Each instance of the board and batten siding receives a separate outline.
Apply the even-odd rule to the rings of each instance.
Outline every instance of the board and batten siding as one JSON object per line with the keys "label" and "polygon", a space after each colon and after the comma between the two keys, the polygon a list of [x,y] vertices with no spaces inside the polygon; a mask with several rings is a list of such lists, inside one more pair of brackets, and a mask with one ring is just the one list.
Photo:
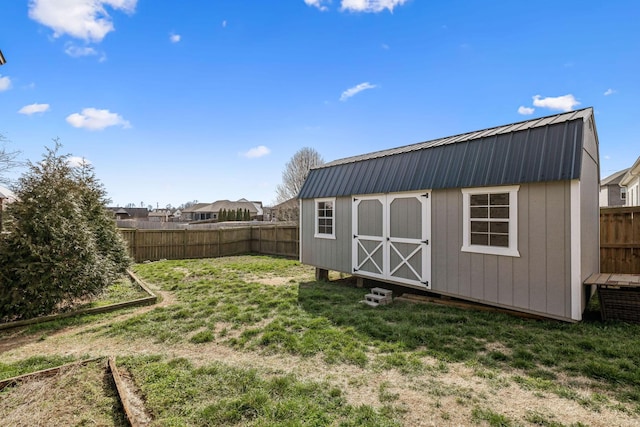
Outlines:
{"label": "board and batten siding", "polygon": [[462,252],[462,194],[460,189],[432,191],[432,291],[501,306],[520,309],[524,311],[543,314],[565,319],[571,318],[570,270],[571,244],[571,222],[570,181],[555,182],[520,185],[518,193],[518,249],[521,257],[501,256]]}
{"label": "board and batten siding", "polygon": [[300,254],[300,259],[302,263],[313,265],[319,268],[349,273],[352,271],[351,259],[352,243],[352,226],[351,217],[352,201],[350,197],[336,198],[334,215],[335,239],[319,238],[314,238],[315,222],[315,199],[305,199],[301,201],[300,224],[300,237],[301,241]]}
{"label": "board and batten siding", "polygon": [[[600,271],[600,210],[598,201],[600,188],[599,149],[596,134],[595,124],[592,118],[584,122],[584,133],[583,153],[581,165],[581,177],[579,185],[580,212],[574,216],[574,220],[579,218],[579,242],[574,242],[580,245],[580,266],[579,277],[574,277],[573,291],[579,299],[580,315],[584,310],[588,302],[588,296],[582,284],[592,274]],[[574,318],[579,314],[574,312]]]}

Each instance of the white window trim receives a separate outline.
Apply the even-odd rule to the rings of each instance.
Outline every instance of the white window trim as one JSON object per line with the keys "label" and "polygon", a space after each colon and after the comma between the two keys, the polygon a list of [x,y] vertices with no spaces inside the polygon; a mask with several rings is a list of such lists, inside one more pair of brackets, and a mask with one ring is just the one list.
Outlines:
{"label": "white window trim", "polygon": [[[461,252],[466,252],[505,256],[520,257],[517,244],[518,240],[518,222],[517,224],[518,214],[517,210],[518,202],[517,194],[520,186],[504,186],[502,187],[483,187],[462,189],[463,201],[463,244],[461,248]],[[470,240],[470,195],[475,194],[506,193],[505,192],[509,193],[509,247],[499,247],[479,245],[471,245]]]}
{"label": "white window trim", "polygon": [[[317,238],[331,239],[335,239],[336,219],[336,198],[323,198],[319,199],[314,199],[314,222],[315,232],[314,237]],[[332,233],[330,234],[319,233],[318,226],[318,204],[322,202],[333,202]]]}

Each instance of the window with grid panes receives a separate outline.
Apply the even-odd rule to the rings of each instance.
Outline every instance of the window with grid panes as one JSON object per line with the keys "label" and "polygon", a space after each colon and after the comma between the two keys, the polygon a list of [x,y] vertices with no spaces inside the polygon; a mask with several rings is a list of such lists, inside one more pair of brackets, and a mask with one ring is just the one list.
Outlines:
{"label": "window with grid panes", "polygon": [[470,195],[470,244],[475,245],[509,247],[509,192],[505,193],[497,193],[475,194]]}
{"label": "window with grid panes", "polygon": [[334,224],[335,212],[334,208],[335,204],[335,199],[318,199],[316,202],[316,224],[315,237],[334,238],[335,236]]}
{"label": "window with grid panes", "polygon": [[518,186],[510,186],[508,187],[498,187],[471,189],[463,189],[463,242],[462,251],[511,256],[519,256],[517,248],[517,198]]}

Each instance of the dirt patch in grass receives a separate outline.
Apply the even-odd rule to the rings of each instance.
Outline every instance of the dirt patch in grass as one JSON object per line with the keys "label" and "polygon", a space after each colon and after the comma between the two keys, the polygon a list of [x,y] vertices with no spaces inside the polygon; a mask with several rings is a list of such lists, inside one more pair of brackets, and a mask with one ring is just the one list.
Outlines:
{"label": "dirt patch in grass", "polygon": [[261,284],[274,286],[283,285],[287,284],[296,279],[296,277],[265,277],[267,278],[259,277],[255,277],[251,280]]}

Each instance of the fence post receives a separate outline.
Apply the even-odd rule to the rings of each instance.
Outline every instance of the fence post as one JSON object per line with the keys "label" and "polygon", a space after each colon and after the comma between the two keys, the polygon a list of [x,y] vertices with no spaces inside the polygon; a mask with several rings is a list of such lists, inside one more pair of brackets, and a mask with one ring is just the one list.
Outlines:
{"label": "fence post", "polygon": [[187,244],[187,231],[186,227],[183,231],[183,236],[182,255],[182,259],[186,259],[187,251],[186,252]]}
{"label": "fence post", "polygon": [[138,258],[138,238],[137,234],[138,230],[137,228],[133,230],[133,257],[136,262],[140,262],[140,260]]}

